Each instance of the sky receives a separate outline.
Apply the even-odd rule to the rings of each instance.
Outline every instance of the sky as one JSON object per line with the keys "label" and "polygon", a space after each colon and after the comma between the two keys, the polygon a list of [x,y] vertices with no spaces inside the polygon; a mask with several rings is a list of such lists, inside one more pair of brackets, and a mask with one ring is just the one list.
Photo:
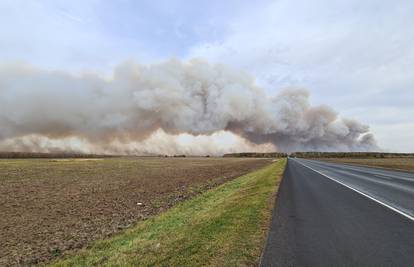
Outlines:
{"label": "sky", "polygon": [[414,24],[414,1],[407,0],[391,1],[384,0],[346,1],[327,0],[233,1],[181,1],[177,0],[159,1],[112,1],[86,0],[80,1],[0,0],[0,63],[24,62],[49,70],[61,70],[73,72],[109,72],[119,63],[132,59],[142,64],[158,63],[171,58],[186,60],[198,58],[215,63],[222,63],[251,73],[269,95],[275,95],[285,87],[299,87],[309,89],[312,105],[327,104],[344,116],[353,118],[370,125],[380,147],[388,151],[414,152]]}

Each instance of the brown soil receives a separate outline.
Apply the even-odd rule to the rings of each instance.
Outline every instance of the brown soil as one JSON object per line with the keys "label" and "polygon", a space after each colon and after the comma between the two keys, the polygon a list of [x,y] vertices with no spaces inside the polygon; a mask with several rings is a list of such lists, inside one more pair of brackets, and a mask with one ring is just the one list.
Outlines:
{"label": "brown soil", "polygon": [[108,158],[100,160],[62,160],[40,159],[0,160],[0,266],[27,266],[45,262],[85,246],[94,240],[106,237],[122,230],[149,216],[156,214],[172,206],[177,202],[193,196],[205,190],[270,163],[270,159],[200,158]]}
{"label": "brown soil", "polygon": [[414,171],[414,157],[405,157],[399,158],[394,158],[318,158],[318,160],[333,162],[342,163],[361,165],[376,167],[386,168],[399,170]]}

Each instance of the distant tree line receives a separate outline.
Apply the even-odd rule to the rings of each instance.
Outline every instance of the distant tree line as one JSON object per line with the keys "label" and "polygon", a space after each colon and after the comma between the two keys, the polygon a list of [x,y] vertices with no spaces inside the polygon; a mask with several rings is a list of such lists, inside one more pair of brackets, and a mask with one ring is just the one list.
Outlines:
{"label": "distant tree line", "polygon": [[308,158],[385,158],[406,157],[414,157],[414,153],[395,153],[373,152],[295,152],[290,154],[291,157]]}
{"label": "distant tree line", "polygon": [[242,152],[244,153],[234,153],[224,154],[223,157],[239,157],[258,158],[278,158],[287,157],[287,154],[285,153],[274,152],[266,153],[247,152]]}
{"label": "distant tree line", "polygon": [[0,158],[6,159],[13,158],[94,158],[113,157],[109,155],[107,155],[87,154],[79,153],[67,153],[63,152],[59,153],[45,153],[25,152],[0,152]]}

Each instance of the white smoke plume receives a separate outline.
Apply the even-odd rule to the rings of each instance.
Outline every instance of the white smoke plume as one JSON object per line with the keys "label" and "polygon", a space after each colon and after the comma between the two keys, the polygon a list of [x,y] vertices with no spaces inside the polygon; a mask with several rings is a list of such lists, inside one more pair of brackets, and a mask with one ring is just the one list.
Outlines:
{"label": "white smoke plume", "polygon": [[198,60],[187,61],[170,60],[162,63],[151,65],[140,65],[130,61],[117,66],[110,77],[89,73],[77,75],[59,71],[49,71],[22,64],[0,64],[0,150],[31,151],[70,151],[95,153],[144,154],[217,154],[250,150],[267,151],[276,150],[285,152],[298,151],[368,151],[377,149],[374,137],[369,132],[369,127],[353,120],[340,118],[331,108],[324,106],[313,107],[309,103],[307,90],[286,89],[274,97],[269,97],[248,74],[220,65],[214,65]]}

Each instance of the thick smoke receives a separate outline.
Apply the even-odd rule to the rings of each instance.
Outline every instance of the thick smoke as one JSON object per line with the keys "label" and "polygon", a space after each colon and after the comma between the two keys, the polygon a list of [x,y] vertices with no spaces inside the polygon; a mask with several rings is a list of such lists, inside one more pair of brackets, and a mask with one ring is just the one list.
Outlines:
{"label": "thick smoke", "polygon": [[[53,151],[65,150],[101,153],[153,153],[172,154],[177,153],[218,154],[231,151],[254,149],[263,151],[276,149],[280,151],[365,151],[377,149],[376,143],[367,126],[353,120],[340,118],[331,108],[324,106],[312,107],[309,103],[309,96],[306,90],[290,89],[284,90],[275,97],[270,97],[256,85],[254,79],[246,73],[234,70],[222,65],[213,65],[197,60],[186,62],[172,60],[155,65],[140,65],[130,61],[116,67],[110,78],[91,73],[79,75],[56,71],[48,71],[21,64],[9,65],[0,65],[0,150]],[[229,148],[221,140],[231,133],[238,135]]]}

